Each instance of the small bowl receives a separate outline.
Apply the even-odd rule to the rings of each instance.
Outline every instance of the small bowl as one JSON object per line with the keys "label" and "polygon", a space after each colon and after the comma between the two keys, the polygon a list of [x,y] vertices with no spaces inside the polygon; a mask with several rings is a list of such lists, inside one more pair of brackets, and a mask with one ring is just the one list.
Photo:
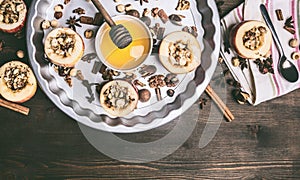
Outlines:
{"label": "small bowl", "polygon": [[111,69],[124,72],[133,70],[139,66],[148,58],[152,51],[153,41],[152,36],[148,28],[142,21],[135,17],[127,15],[118,15],[111,18],[118,24],[122,24],[128,30],[131,35],[133,40],[130,45],[123,49],[119,49],[112,41],[109,35],[110,28],[107,23],[104,23],[99,29],[96,36],[95,41],[95,46],[96,52],[98,56],[102,62],[104,64]]}

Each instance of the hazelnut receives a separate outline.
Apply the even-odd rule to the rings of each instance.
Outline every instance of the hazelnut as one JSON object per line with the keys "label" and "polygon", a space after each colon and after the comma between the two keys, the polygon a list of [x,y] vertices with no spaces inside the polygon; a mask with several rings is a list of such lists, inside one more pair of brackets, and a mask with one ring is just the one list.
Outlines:
{"label": "hazelnut", "polygon": [[289,42],[289,46],[293,48],[297,47],[299,43],[299,41],[295,38],[291,39]]}
{"label": "hazelnut", "polygon": [[137,10],[131,9],[132,10],[126,11],[126,15],[130,15],[135,17],[140,18],[140,14]]}
{"label": "hazelnut", "polygon": [[122,4],[120,4],[116,6],[116,10],[120,13],[124,12],[125,10],[125,6]]}
{"label": "hazelnut", "polygon": [[69,75],[73,77],[77,76],[77,72],[78,70],[74,68],[72,69],[71,70],[69,74]]}
{"label": "hazelnut", "polygon": [[55,12],[62,12],[63,10],[63,5],[61,4],[59,4],[55,6],[54,9]]}
{"label": "hazelnut", "polygon": [[300,53],[298,52],[293,52],[291,56],[293,60],[299,60],[300,58]]}
{"label": "hazelnut", "polygon": [[86,29],[88,30],[85,30],[84,34],[85,38],[90,39],[93,37],[94,33],[94,31],[90,29]]}
{"label": "hazelnut", "polygon": [[118,3],[119,2],[121,1],[119,0],[114,0],[114,2]]}
{"label": "hazelnut", "polygon": [[49,21],[48,20],[44,20],[41,24],[42,29],[47,29],[51,27],[49,26],[51,26]]}
{"label": "hazelnut", "polygon": [[20,50],[19,49],[16,53],[18,58],[22,59],[23,57],[24,59],[25,54],[24,56],[24,51]]}
{"label": "hazelnut", "polygon": [[151,10],[147,8],[146,7],[143,11],[142,17],[143,16],[144,17],[145,16],[149,16],[151,12]]}
{"label": "hazelnut", "polygon": [[237,57],[233,57],[232,59],[232,63],[234,67],[238,67],[240,64],[240,62],[238,58]]}
{"label": "hazelnut", "polygon": [[128,5],[125,5],[125,10],[126,12],[132,10],[133,8],[134,7],[130,4],[126,4]]}
{"label": "hazelnut", "polygon": [[151,99],[151,94],[149,90],[147,89],[142,89],[138,91],[139,96],[139,100],[142,102],[145,102],[149,101],[150,97]]}
{"label": "hazelnut", "polygon": [[167,94],[169,97],[173,97],[175,93],[176,92],[172,89],[168,89],[170,90],[167,90]]}
{"label": "hazelnut", "polygon": [[51,27],[55,28],[58,27],[58,21],[54,19],[54,21],[53,19],[50,23]]}
{"label": "hazelnut", "polygon": [[63,15],[63,13],[61,12],[56,12],[55,11],[54,16],[56,19],[60,19]]}

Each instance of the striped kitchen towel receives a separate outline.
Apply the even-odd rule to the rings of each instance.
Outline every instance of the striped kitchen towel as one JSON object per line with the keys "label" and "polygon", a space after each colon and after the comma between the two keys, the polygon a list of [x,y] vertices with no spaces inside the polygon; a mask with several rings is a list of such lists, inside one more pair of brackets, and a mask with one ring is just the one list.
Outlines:
{"label": "striped kitchen towel", "polygon": [[[275,43],[273,43],[271,49],[273,64],[274,74],[271,73],[263,74],[259,71],[258,65],[254,63],[254,60],[246,60],[247,66],[246,68],[236,67],[232,65],[232,58],[237,56],[235,52],[231,48],[227,46],[229,39],[230,29],[235,25],[245,20],[259,20],[264,22],[259,9],[260,4],[264,4],[267,8],[283,47],[285,54],[291,59],[290,57],[293,52],[299,52],[299,46],[293,48],[289,46],[289,40],[293,38],[299,39],[300,30],[298,25],[300,21],[300,0],[278,0],[274,1],[270,0],[246,0],[245,2],[236,8],[221,20],[222,32],[222,36],[221,55],[223,56],[224,60],[233,76],[242,86],[242,90],[246,92],[250,95],[249,104],[256,105],[260,103],[286,94],[296,89],[300,88],[300,78],[296,83],[291,83],[282,78],[278,71],[277,67],[279,56]],[[294,22],[293,24],[297,33],[292,34],[283,28],[285,20],[289,18],[291,16]],[[283,21],[278,21],[275,10],[279,8],[282,12],[284,19]],[[291,60],[296,66],[299,73],[300,67],[300,61]]]}

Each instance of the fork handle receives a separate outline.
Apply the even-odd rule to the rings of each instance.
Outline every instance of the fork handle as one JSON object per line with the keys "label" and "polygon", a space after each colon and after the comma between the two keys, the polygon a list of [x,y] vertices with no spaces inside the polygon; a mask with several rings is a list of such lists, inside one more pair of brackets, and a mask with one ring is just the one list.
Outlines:
{"label": "fork handle", "polygon": [[92,2],[101,13],[108,24],[110,26],[116,26],[115,22],[113,21],[111,17],[100,2],[99,0],[91,0]]}

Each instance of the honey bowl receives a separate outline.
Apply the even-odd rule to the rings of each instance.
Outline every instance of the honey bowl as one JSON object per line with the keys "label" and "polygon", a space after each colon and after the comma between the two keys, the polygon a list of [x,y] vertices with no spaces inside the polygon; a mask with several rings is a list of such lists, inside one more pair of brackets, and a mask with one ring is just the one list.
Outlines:
{"label": "honey bowl", "polygon": [[129,32],[132,37],[132,41],[125,49],[120,49],[114,44],[109,35],[110,28],[107,23],[104,23],[99,29],[96,36],[95,41],[95,46],[96,52],[103,64],[110,68],[114,70],[121,71],[128,71],[133,70],[139,66],[148,58],[152,51],[153,41],[151,34],[148,28],[142,21],[135,17],[127,15],[120,15],[112,17],[116,24],[122,24]]}

